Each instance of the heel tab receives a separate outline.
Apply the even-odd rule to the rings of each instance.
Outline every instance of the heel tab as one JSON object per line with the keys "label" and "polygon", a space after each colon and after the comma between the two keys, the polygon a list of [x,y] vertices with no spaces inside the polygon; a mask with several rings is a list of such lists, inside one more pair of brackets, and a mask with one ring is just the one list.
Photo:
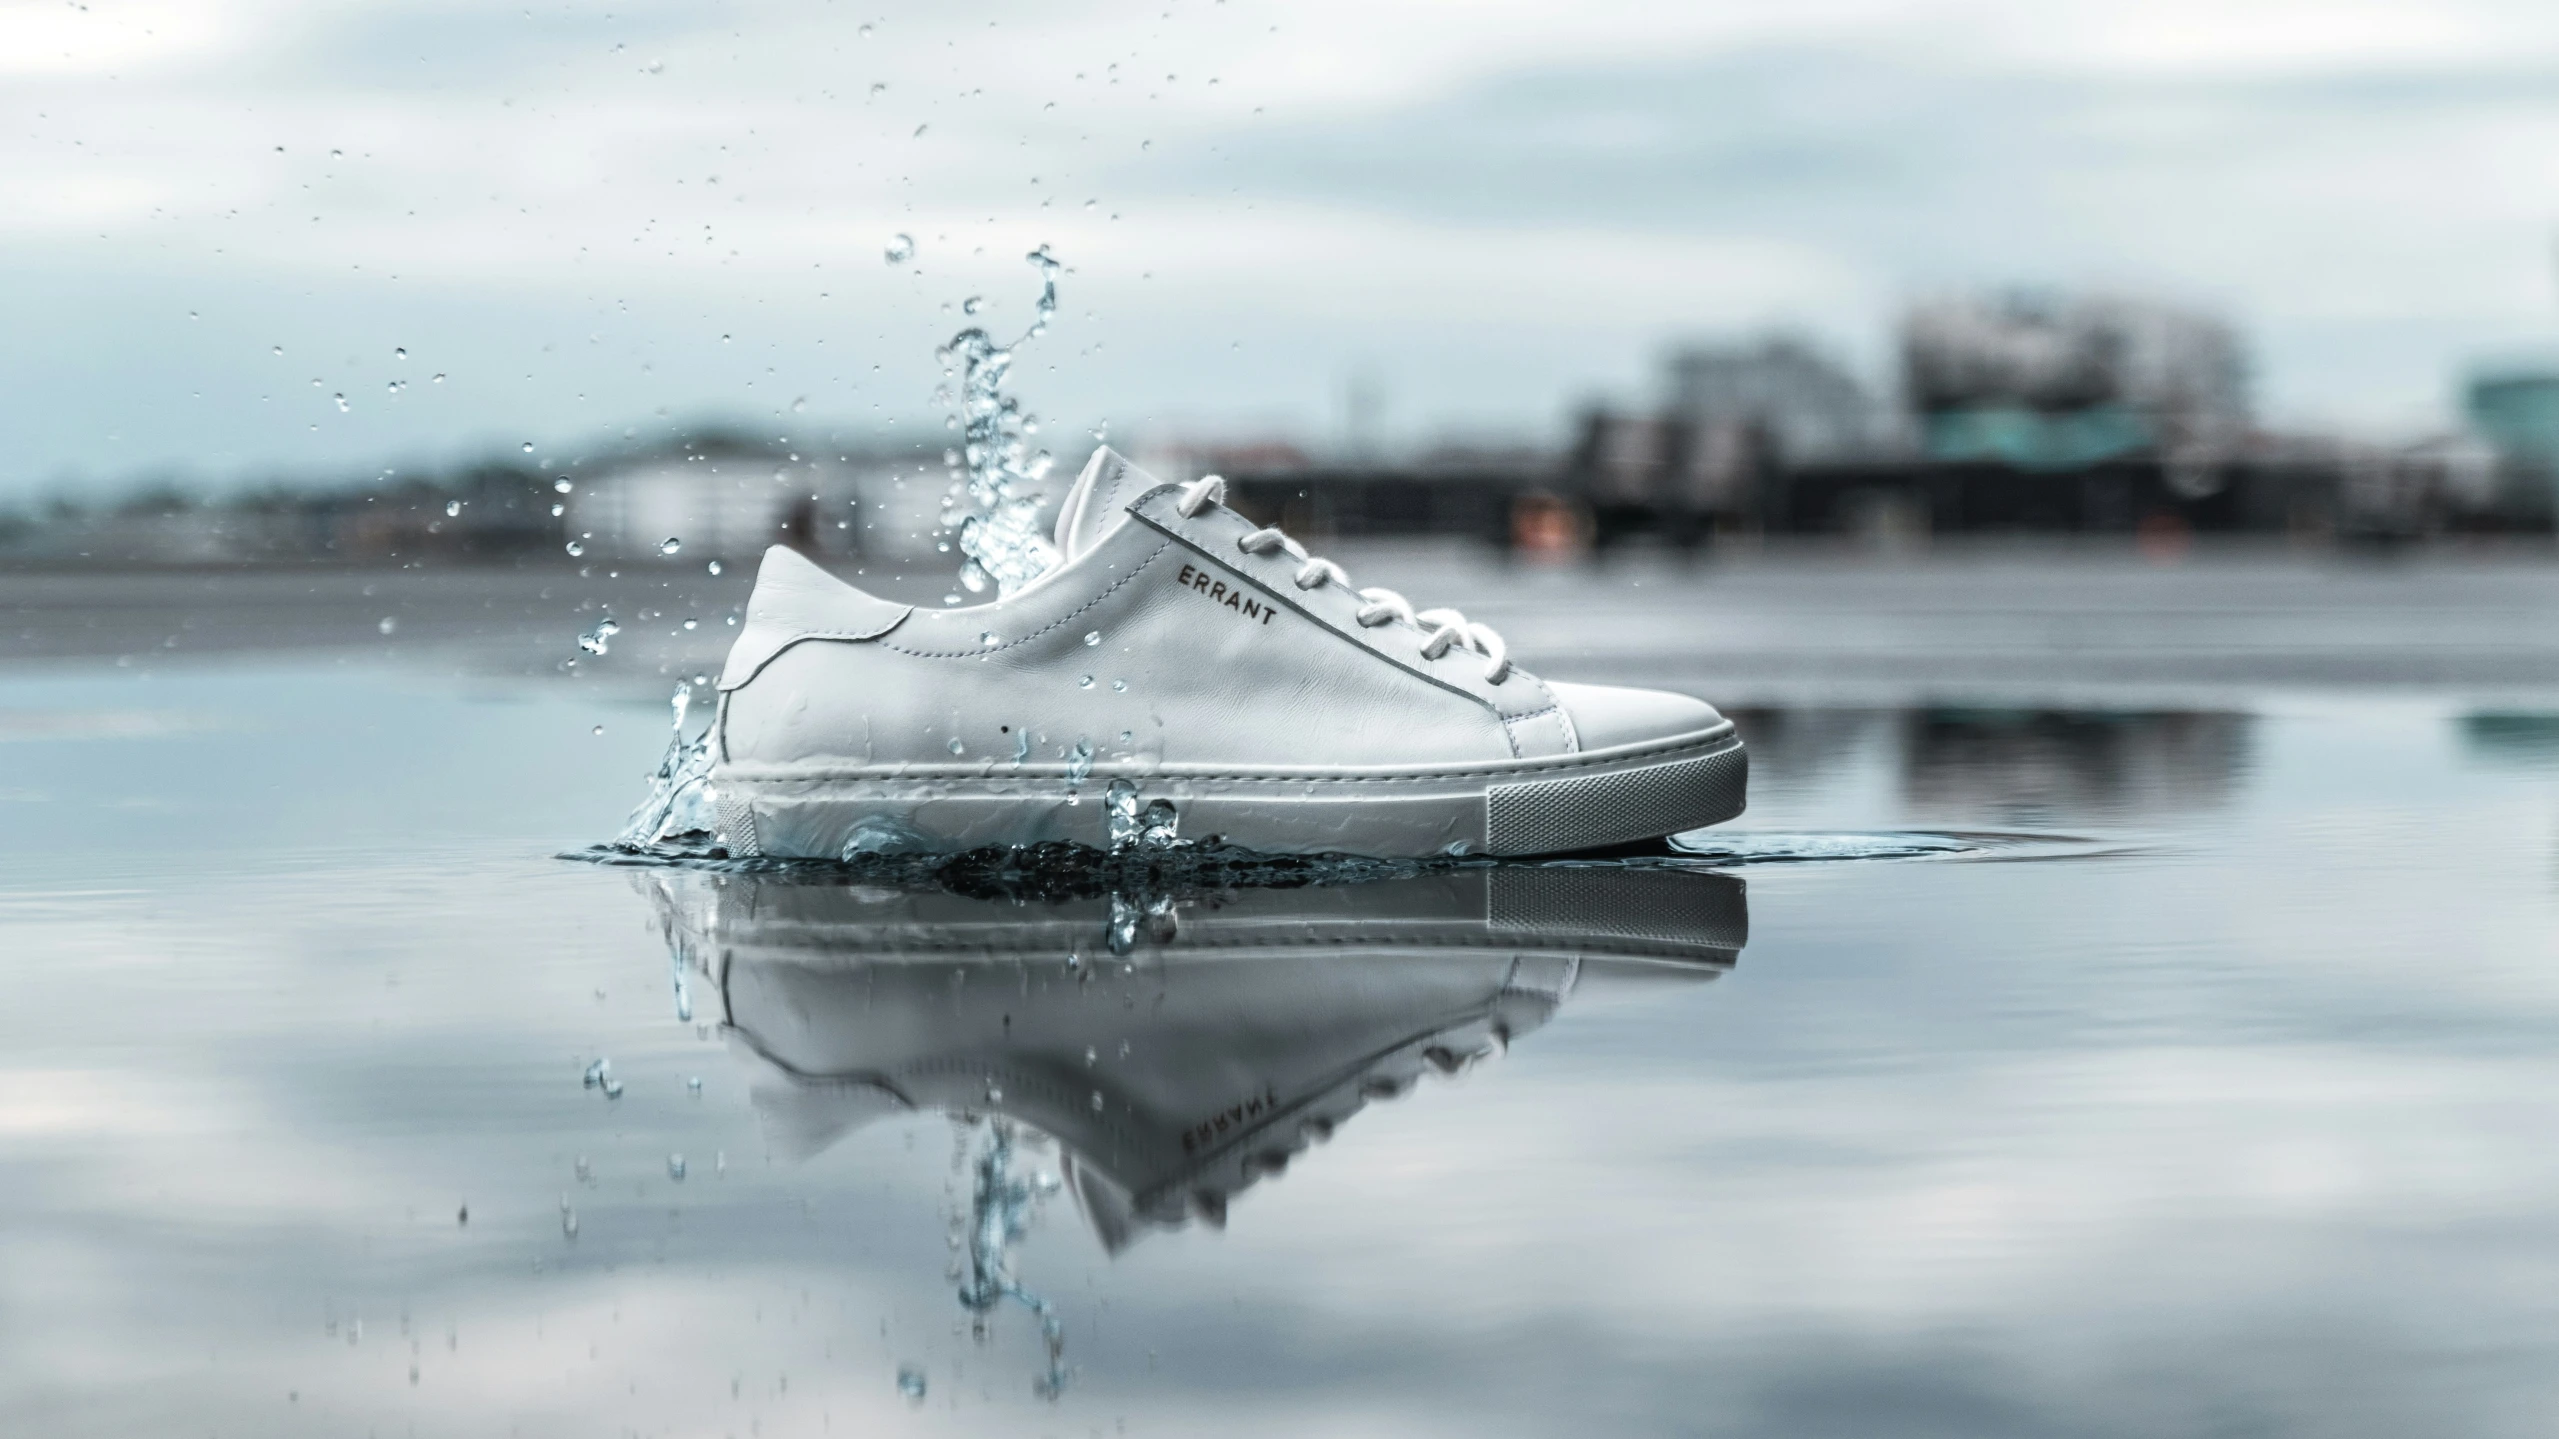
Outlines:
{"label": "heel tab", "polygon": [[759,594],[768,586],[796,589],[813,585],[825,589],[853,591],[853,587],[835,576],[807,556],[788,546],[777,544],[769,547],[760,559],[755,588]]}
{"label": "heel tab", "polygon": [[867,594],[795,550],[777,544],[766,551],[747,605],[745,623],[719,678],[718,688],[726,692],[746,683],[779,653],[804,639],[859,641],[881,637],[903,622],[913,608]]}

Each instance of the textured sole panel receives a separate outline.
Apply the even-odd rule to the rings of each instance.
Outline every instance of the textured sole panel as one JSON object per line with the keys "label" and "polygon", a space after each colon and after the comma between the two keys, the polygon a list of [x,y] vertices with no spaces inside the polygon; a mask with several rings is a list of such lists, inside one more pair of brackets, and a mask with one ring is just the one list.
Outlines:
{"label": "textured sole panel", "polygon": [[1737,740],[1730,748],[1686,760],[1561,779],[1492,787],[1487,794],[1487,836],[1490,853],[1510,855],[1557,853],[1651,839],[1730,820],[1744,810],[1748,757]]}
{"label": "textured sole panel", "polygon": [[732,787],[714,787],[713,798],[722,840],[729,853],[736,857],[755,857],[761,855],[754,812],[747,799]]}
{"label": "textured sole panel", "polygon": [[1748,942],[1748,917],[1742,882],[1729,876],[1696,872],[1568,865],[1499,868],[1489,873],[1487,920],[1494,929],[1550,937],[1565,934],[1737,952]]}

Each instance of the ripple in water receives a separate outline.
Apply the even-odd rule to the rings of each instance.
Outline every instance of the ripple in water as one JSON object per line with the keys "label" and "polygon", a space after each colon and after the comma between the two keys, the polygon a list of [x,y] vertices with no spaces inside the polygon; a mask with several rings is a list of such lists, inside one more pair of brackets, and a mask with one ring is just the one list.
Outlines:
{"label": "ripple in water", "polygon": [[2068,836],[1956,831],[1838,831],[1834,832],[1732,831],[1708,829],[1670,836],[1663,842],[1673,856],[1704,861],[1718,867],[1757,864],[1972,857],[1977,858],[2053,857],[2094,851],[2092,841]]}

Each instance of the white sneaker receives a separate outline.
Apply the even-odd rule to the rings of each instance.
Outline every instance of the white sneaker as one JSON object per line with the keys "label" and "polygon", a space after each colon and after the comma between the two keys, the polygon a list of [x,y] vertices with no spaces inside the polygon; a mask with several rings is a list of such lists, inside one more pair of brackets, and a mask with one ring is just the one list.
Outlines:
{"label": "white sneaker", "polygon": [[1107,449],[1097,452],[1067,496],[1057,527],[1059,566],[992,604],[936,611],[883,600],[850,587],[787,548],[769,550],[720,683],[710,781],[730,854],[822,858],[1063,840],[1113,847],[1134,836],[1136,805],[1152,809],[1152,838],[1210,839],[1271,853],[1341,852],[1386,857],[1555,853],[1648,839],[1728,820],[1743,809],[1747,760],[1731,723],[1702,701],[1662,691],[1545,682],[1509,663],[1500,636],[1450,610],[1416,611],[1392,590],[1355,588],[1340,568],[1221,505],[1223,481],[1161,484]]}

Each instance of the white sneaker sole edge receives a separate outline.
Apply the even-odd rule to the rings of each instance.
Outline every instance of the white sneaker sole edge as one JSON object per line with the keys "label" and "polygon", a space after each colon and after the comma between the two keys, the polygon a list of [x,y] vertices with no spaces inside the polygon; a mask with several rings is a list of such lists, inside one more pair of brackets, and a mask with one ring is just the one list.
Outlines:
{"label": "white sneaker sole edge", "polygon": [[1561,853],[1640,841],[1720,823],[1743,812],[1748,758],[1730,722],[1697,734],[1589,754],[1395,772],[1316,771],[1255,773],[1097,765],[1070,790],[1063,765],[997,761],[973,766],[883,768],[721,765],[710,776],[725,843],[738,856],[839,859],[860,853],[948,852],[1057,840],[1108,848],[1107,789],[1116,780],[1129,780],[1142,807],[1160,799],[1173,804],[1184,840],[1214,839],[1264,853],[1349,853],[1390,859],[1459,854],[1526,855]]}

